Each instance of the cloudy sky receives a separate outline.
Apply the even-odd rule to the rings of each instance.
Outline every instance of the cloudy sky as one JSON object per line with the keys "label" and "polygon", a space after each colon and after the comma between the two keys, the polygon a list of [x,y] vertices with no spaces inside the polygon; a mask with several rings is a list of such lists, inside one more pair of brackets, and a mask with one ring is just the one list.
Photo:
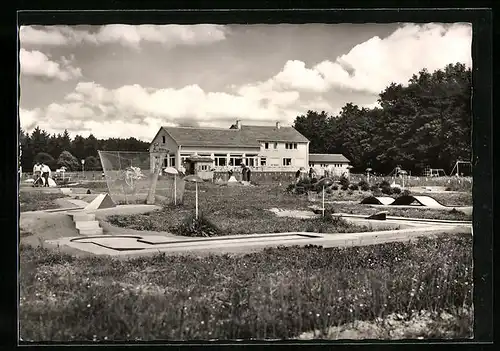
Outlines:
{"label": "cloudy sky", "polygon": [[284,124],[292,124],[295,117],[310,109],[335,114],[348,102],[369,107],[375,106],[379,92],[392,82],[406,83],[411,76],[423,68],[431,71],[459,61],[471,67],[472,26],[465,24],[413,24],[261,25],[131,26],[118,24],[103,26],[24,26],[20,28],[20,93],[19,114],[21,127],[30,132],[36,125],[53,134],[67,129],[72,136],[93,134],[99,138],[131,136],[149,141],[161,125],[184,125],[228,128],[238,118],[245,124],[274,124],[278,119]]}

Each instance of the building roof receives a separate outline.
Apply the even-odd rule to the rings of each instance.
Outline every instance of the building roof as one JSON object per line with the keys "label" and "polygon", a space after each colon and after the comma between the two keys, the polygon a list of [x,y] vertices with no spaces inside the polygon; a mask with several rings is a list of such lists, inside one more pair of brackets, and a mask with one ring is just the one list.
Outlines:
{"label": "building roof", "polygon": [[350,163],[350,162],[344,155],[340,154],[309,154],[309,161],[312,162],[336,163]]}
{"label": "building roof", "polygon": [[208,146],[217,147],[260,147],[260,142],[267,141],[296,142],[306,142],[310,141],[292,127],[280,127],[279,129],[274,126],[243,126],[239,129],[232,127],[228,129],[214,128],[175,127],[162,127],[176,142],[179,146],[200,146],[204,147]]}

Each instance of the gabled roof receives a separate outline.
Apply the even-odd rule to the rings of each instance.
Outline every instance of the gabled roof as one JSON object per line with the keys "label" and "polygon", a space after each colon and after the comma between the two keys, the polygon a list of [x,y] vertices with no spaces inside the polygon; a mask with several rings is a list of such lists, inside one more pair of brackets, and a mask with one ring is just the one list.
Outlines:
{"label": "gabled roof", "polygon": [[292,127],[280,127],[279,129],[273,126],[241,126],[241,129],[231,128],[227,129],[215,128],[174,127],[162,127],[176,142],[179,146],[224,147],[260,147],[260,142],[267,141],[296,142],[306,142],[310,141]]}
{"label": "gabled roof", "polygon": [[335,163],[350,163],[350,162],[344,155],[340,154],[309,154],[309,161],[312,162],[316,162]]}

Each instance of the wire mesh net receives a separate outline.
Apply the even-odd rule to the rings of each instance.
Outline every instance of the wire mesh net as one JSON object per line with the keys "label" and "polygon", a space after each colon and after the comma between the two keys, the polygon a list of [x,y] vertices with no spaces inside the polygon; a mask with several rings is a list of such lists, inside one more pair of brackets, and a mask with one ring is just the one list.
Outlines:
{"label": "wire mesh net", "polygon": [[[98,151],[110,196],[117,203],[138,203],[145,202],[152,184],[155,168],[163,166],[160,160],[151,167],[150,156],[149,152],[106,151]],[[155,195],[159,195],[163,203],[182,203],[184,194],[185,182],[180,176],[170,174],[166,174],[162,172],[158,178],[156,185]]]}

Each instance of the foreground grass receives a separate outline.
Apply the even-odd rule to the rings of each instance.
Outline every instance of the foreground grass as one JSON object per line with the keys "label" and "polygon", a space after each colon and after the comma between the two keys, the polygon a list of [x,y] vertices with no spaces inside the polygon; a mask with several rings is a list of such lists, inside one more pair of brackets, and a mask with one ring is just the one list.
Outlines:
{"label": "foreground grass", "polygon": [[54,201],[55,199],[67,197],[63,194],[51,193],[46,193],[39,191],[33,191],[31,192],[20,192],[19,195],[20,212],[45,210],[52,209],[60,208]]}
{"label": "foreground grass", "polygon": [[[395,243],[363,247],[325,249],[313,246],[305,247],[274,248],[242,256],[211,256],[203,258],[159,255],[122,261],[104,257],[77,258],[46,249],[20,246],[20,334],[23,340],[147,340],[168,339],[173,340],[254,338],[259,339],[273,338],[280,339],[295,338],[310,331],[319,330],[315,337],[334,337],[328,331],[330,327],[358,321],[384,321],[395,314],[410,321],[424,311],[434,316],[434,325],[416,333],[403,332],[403,337],[471,337],[472,316],[458,311],[470,311],[472,306],[472,237],[465,235],[423,239],[410,243]],[[441,320],[435,316],[447,312],[453,319]]]}

